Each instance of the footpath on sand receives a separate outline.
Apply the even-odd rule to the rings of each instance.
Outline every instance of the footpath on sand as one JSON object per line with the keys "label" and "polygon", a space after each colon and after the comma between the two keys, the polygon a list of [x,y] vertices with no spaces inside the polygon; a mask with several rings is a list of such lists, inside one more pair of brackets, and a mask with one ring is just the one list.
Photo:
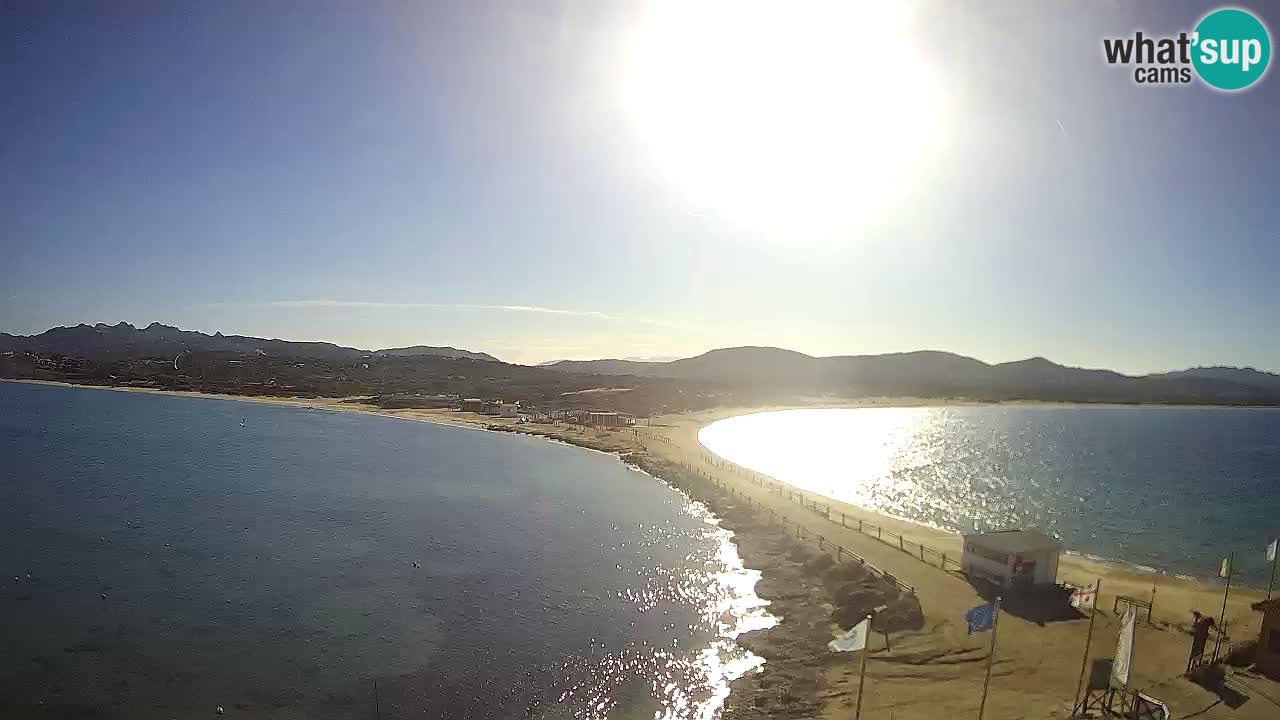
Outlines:
{"label": "footpath on sand", "polygon": [[[840,503],[799,499],[796,493],[759,484],[750,473],[718,461],[697,442],[698,423],[679,423],[641,431],[668,441],[644,443],[649,454],[667,457],[733,493],[802,527],[804,536],[843,548],[914,589],[926,621],[921,629],[890,634],[888,649],[883,638],[873,635],[863,707],[863,717],[976,717],[991,633],[968,634],[963,618],[967,610],[987,602],[958,570],[959,540],[937,542],[939,533],[925,529],[912,538],[906,523]],[[1089,626],[1088,614],[1043,622],[1002,611],[985,714],[986,718],[1068,717],[1079,679]],[[1225,708],[1216,696],[1182,678],[1191,640],[1185,624],[1158,620],[1155,624],[1140,623],[1137,634],[1133,686],[1167,703],[1175,718],[1198,712],[1198,717],[1262,718],[1280,709],[1260,701],[1243,713]],[[834,660],[826,671],[826,694],[831,717],[841,717],[856,697],[857,664]],[[1088,659],[1113,656],[1120,620],[1100,598]],[[894,546],[855,528],[858,519],[878,525],[895,523]],[[949,556],[945,572],[936,554],[921,560],[918,542],[926,538]],[[1243,622],[1234,634],[1245,637],[1252,630]],[[841,511],[850,527],[841,526]]]}

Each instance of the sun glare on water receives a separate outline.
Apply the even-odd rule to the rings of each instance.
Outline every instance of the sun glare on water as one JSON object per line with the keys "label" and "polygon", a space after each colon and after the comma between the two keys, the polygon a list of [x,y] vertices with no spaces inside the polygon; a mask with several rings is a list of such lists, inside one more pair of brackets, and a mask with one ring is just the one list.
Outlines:
{"label": "sun glare on water", "polygon": [[734,220],[767,227],[844,226],[881,209],[900,196],[921,173],[941,135],[943,103],[938,81],[913,42],[909,15],[902,4],[828,1],[777,3],[746,0],[658,0],[640,20],[624,48],[622,100],[645,162],[690,205]]}
{"label": "sun glare on water", "polygon": [[920,408],[880,408],[857,410],[793,410],[738,416],[712,423],[700,431],[699,441],[718,455],[811,492],[831,496],[870,508],[881,509],[885,493],[896,497],[913,494],[913,488],[900,486],[905,481],[894,477],[897,468],[923,462],[915,442],[945,419],[936,413]]}

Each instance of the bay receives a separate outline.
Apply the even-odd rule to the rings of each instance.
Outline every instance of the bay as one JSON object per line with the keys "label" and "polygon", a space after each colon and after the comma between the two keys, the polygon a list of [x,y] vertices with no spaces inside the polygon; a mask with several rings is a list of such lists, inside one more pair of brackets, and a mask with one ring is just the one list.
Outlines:
{"label": "bay", "polygon": [[562,717],[713,717],[733,677],[761,663],[731,641],[739,630],[771,622],[751,589],[759,575],[742,567],[728,533],[697,502],[612,456],[516,435],[482,432],[376,416],[268,404],[0,383],[0,556],[3,566],[0,716],[161,718],[207,716],[218,706],[241,717]]}
{"label": "bay", "polygon": [[796,410],[746,415],[720,421],[703,429],[699,438],[710,450],[730,460],[806,490],[946,530],[964,532],[1036,526],[1055,535],[1076,553],[1125,562],[1164,573],[1210,578],[1229,551],[1237,553],[1238,580],[1265,588],[1270,567],[1263,556],[1267,541],[1280,534],[1280,408],[1012,405]]}

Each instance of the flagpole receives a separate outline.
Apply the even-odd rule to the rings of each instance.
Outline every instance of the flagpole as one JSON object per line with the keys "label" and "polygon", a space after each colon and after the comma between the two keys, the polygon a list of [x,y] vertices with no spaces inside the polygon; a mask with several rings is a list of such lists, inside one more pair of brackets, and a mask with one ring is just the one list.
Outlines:
{"label": "flagpole", "polygon": [[1226,617],[1228,598],[1232,575],[1234,571],[1234,553],[1230,552],[1227,559],[1227,571],[1222,608],[1220,615],[1220,621],[1219,631],[1216,639],[1213,660],[1216,662],[1221,644],[1222,638],[1226,631],[1227,622]]}
{"label": "flagpole", "polygon": [[1091,610],[1090,619],[1078,685],[1073,698],[1073,713],[1084,685],[1091,642],[1096,616],[1096,606],[1100,597],[1101,577],[1096,582],[1093,604],[1091,604]]}
{"label": "flagpole", "polygon": [[[1138,631],[1137,615],[1136,609],[1130,606],[1130,610],[1134,613],[1134,620],[1132,628],[1132,634],[1130,642],[1129,664],[1125,688],[1128,692],[1137,679],[1135,670],[1136,660],[1136,646]],[[1133,707],[1136,709],[1138,703],[1137,690],[1133,690]]]}
{"label": "flagpole", "polygon": [[872,619],[872,615],[868,614],[864,622],[867,622],[866,640],[862,652],[860,675],[856,708],[855,720],[860,720],[861,707],[862,703],[866,663],[867,655],[870,651],[868,647],[870,635],[870,622]]}
{"label": "flagpole", "polygon": [[1154,608],[1154,602],[1156,595],[1159,575],[1157,574],[1153,579],[1153,585],[1150,604],[1148,608],[1148,623],[1151,624],[1152,620],[1152,615]]}
{"label": "flagpole", "polygon": [[996,635],[998,628],[998,620],[1002,598],[998,595],[994,604],[992,627],[992,634],[990,647],[986,667],[986,673],[978,718],[978,720],[982,720],[985,709],[985,704],[987,696],[992,665],[996,643]]}
{"label": "flagpole", "polygon": [[1271,573],[1266,600],[1270,600],[1274,586],[1277,563],[1277,558],[1280,558],[1280,538],[1276,538],[1272,544],[1272,562]]}

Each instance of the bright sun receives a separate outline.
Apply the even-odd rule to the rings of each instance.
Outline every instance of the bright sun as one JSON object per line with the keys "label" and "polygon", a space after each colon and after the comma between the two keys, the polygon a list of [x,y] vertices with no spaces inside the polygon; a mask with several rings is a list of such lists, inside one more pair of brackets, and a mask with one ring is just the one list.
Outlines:
{"label": "bright sun", "polygon": [[921,175],[939,140],[943,106],[938,82],[911,40],[906,17],[893,3],[823,2],[778,3],[749,0],[657,0],[632,34],[624,50],[623,105],[635,131],[644,160],[691,205],[751,225],[786,229],[850,226],[886,207]]}

